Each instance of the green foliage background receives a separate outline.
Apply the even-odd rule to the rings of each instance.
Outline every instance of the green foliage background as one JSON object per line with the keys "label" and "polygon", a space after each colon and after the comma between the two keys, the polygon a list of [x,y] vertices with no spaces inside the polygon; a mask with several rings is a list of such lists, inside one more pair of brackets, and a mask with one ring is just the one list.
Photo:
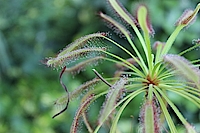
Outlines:
{"label": "green foliage background", "polygon": [[[53,103],[57,98],[65,94],[59,83],[58,79],[59,71],[53,70],[45,66],[40,62],[46,57],[55,56],[57,52],[75,39],[87,34],[102,31],[111,31],[104,24],[97,15],[100,10],[109,14],[110,10],[104,0],[16,0],[0,0],[0,133],[50,133],[68,133],[79,102],[78,99],[72,102],[66,112],[54,119],[50,118],[62,108],[57,106],[54,110]],[[182,0],[169,0],[164,1],[154,0],[146,1],[150,11],[150,16],[156,35],[152,38],[152,42],[157,40],[161,41],[165,41],[174,28],[174,24],[179,17],[186,8],[194,8],[198,1]],[[199,17],[195,23],[179,35],[171,52],[173,53],[178,52],[192,45],[192,39],[196,39],[200,37],[200,14]],[[182,113],[185,115],[189,122],[197,123],[196,127],[200,130],[200,113],[199,109],[181,98],[182,97],[170,96],[178,106]],[[139,111],[141,102],[141,98],[136,98],[135,103],[131,106],[132,108],[126,110],[124,114],[124,118],[120,124],[123,129],[130,128],[138,128],[134,124],[139,118],[131,118],[131,113],[134,117]],[[82,75],[75,76],[68,74],[64,74],[64,81],[70,90],[74,89],[84,81],[95,76],[90,68],[80,74]],[[120,0],[130,12],[135,11],[135,5],[139,2],[145,3],[145,1],[124,0]],[[103,63],[102,67],[97,68],[103,72],[103,76],[112,75],[112,64]],[[89,113],[89,117],[94,118],[98,114],[101,103],[98,102],[89,109],[96,113]],[[190,59],[195,59],[200,58],[199,48],[185,55]],[[118,39],[123,43],[126,43],[126,40],[118,38],[111,32],[114,37]],[[118,49],[112,48],[118,52]]]}

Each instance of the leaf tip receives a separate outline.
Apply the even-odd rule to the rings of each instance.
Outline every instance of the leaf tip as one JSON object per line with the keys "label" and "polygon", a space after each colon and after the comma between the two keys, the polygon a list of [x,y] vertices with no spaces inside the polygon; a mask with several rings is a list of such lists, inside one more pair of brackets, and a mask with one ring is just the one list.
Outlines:
{"label": "leaf tip", "polygon": [[143,31],[148,33],[152,35],[156,34],[155,33],[155,32],[150,22],[149,15],[149,13],[146,5],[142,4],[140,5],[139,5],[136,12],[137,14],[137,20],[139,24],[139,25],[142,29]]}
{"label": "leaf tip", "polygon": [[189,9],[185,10],[181,16],[175,24],[177,26],[181,25],[186,26],[187,26],[193,22],[195,21],[196,17],[197,14],[200,8],[200,3],[197,4],[199,5],[197,5],[195,10],[191,10]]}

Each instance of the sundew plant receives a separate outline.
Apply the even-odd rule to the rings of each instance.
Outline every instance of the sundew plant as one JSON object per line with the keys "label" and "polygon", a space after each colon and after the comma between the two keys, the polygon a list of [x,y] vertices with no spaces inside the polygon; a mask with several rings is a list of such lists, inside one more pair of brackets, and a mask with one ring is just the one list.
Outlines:
{"label": "sundew plant", "polygon": [[[138,115],[139,121],[138,128],[134,131],[145,133],[157,133],[164,132],[179,133],[177,126],[173,120],[169,109],[175,114],[185,128],[186,133],[195,133],[199,132],[193,125],[188,122],[181,112],[168,96],[170,92],[182,97],[196,106],[200,109],[200,81],[199,58],[192,61],[187,60],[184,56],[184,54],[193,50],[200,46],[200,39],[193,40],[194,45],[190,48],[183,51],[177,54],[170,54],[169,52],[177,37],[180,31],[195,21],[195,18],[200,8],[200,2],[194,10],[186,10],[175,24],[175,29],[165,42],[156,41],[155,43],[151,44],[151,39],[154,34],[153,26],[150,23],[148,11],[146,6],[142,4],[138,6],[135,16],[132,16],[122,5],[118,0],[108,0],[110,7],[114,12],[120,22],[109,16],[101,12],[98,14],[102,19],[106,21],[109,26],[123,38],[124,38],[130,46],[128,49],[111,38],[109,33],[99,32],[87,35],[76,40],[72,43],[68,45],[54,58],[50,57],[45,59],[45,64],[50,67],[58,69],[61,69],[60,78],[60,83],[66,92],[66,95],[56,100],[55,105],[65,105],[65,108],[53,116],[53,118],[63,113],[70,106],[70,102],[80,96],[81,101],[73,120],[70,131],[71,133],[75,133],[79,131],[80,119],[84,122],[85,126],[90,133],[96,133],[100,131],[100,128],[109,127],[109,131],[112,133],[120,133],[120,129],[118,127],[118,123],[123,112],[127,108],[132,108],[133,111],[140,110]],[[97,76],[92,79],[84,83],[77,88],[67,88],[67,83],[64,84],[62,80],[61,80],[63,73],[67,72],[77,74],[88,65],[92,65],[93,69],[90,70]],[[98,118],[95,123],[91,123],[88,112],[88,107],[100,97],[106,97],[99,112]],[[100,74],[102,71],[94,69],[96,65],[100,65],[102,61],[116,63],[116,70],[113,77],[104,77],[104,75]],[[139,95],[143,95],[143,100],[142,107],[127,106]],[[114,45],[127,54],[128,58],[121,57],[119,53],[113,53],[110,45]],[[107,66],[107,68],[112,70],[115,68]],[[125,27],[129,26],[130,31]],[[133,29],[134,33],[130,34]],[[140,41],[134,41],[138,39]]]}

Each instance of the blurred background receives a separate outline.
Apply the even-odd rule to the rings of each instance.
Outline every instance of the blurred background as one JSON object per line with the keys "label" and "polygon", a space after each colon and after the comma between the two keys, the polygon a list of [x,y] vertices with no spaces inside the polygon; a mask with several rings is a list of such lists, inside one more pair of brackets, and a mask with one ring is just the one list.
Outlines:
{"label": "blurred background", "polygon": [[[60,71],[54,70],[42,64],[41,61],[47,57],[53,57],[68,44],[74,40],[84,35],[101,31],[109,31],[116,40],[121,43],[128,43],[124,39],[116,36],[100,19],[97,14],[100,10],[108,14],[113,15],[109,8],[108,3],[103,0],[0,0],[0,133],[68,133],[79,102],[79,100],[72,102],[66,112],[54,119],[51,117],[61,109],[53,106],[54,100],[66,94],[61,87],[58,79]],[[156,34],[152,38],[152,43],[157,40],[164,42],[175,28],[174,24],[185,9],[194,9],[199,0],[166,0],[162,1],[158,0],[151,0],[147,2],[150,12],[150,19]],[[181,32],[174,45],[170,53],[177,53],[193,45],[191,40],[200,38],[200,14],[195,23]],[[192,104],[179,97],[171,95],[171,98],[177,105],[188,121],[195,125],[200,132],[200,112],[198,108]],[[119,123],[123,130],[133,128],[137,128],[137,117],[141,104],[141,98],[136,98],[132,108],[128,109]],[[69,74],[64,75],[64,81],[71,90],[73,90],[87,79],[91,79],[95,76],[91,70],[94,66],[76,76]],[[120,0],[127,9],[132,13],[135,11],[135,5],[139,2],[145,3],[145,0]],[[192,60],[200,58],[200,50],[196,49],[186,54],[187,58]],[[104,63],[100,69],[105,77],[114,74],[108,68],[111,64]],[[98,108],[103,104],[97,102],[90,108],[98,113]],[[86,132],[83,125],[79,132]],[[114,52],[119,52],[117,48],[113,48]],[[89,114],[92,119],[95,114]],[[180,122],[174,118],[177,123]]]}

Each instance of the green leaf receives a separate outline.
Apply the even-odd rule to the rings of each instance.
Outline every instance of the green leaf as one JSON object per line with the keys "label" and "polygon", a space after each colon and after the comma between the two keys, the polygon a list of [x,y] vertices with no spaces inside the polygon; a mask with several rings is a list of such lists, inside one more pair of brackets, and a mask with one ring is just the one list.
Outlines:
{"label": "green leaf", "polygon": [[127,81],[127,78],[122,78],[114,84],[110,89],[107,95],[106,94],[106,99],[105,103],[104,103],[101,111],[100,112],[100,116],[98,121],[99,125],[103,125],[101,124],[105,121],[104,120],[108,118],[107,115],[108,117],[108,113],[109,115],[111,111],[112,113],[113,108],[116,104],[117,98],[119,97],[120,91],[122,91],[123,88]]}
{"label": "green leaf", "polygon": [[198,84],[200,80],[200,72],[198,68],[193,65],[187,60],[183,57],[178,55],[167,54],[169,55],[165,55],[163,59],[164,59],[164,61],[170,64],[172,64],[172,65],[175,69],[179,71],[180,74],[184,76],[190,81],[192,81],[198,85]]}
{"label": "green leaf", "polygon": [[179,19],[176,24],[177,25],[182,25],[186,26],[193,22],[194,21],[197,14],[200,8],[200,3],[195,7],[197,8],[193,11],[194,10],[186,10]]}
{"label": "green leaf", "polygon": [[180,120],[185,126],[188,131],[188,133],[196,133],[196,131],[194,129],[186,120],[182,115],[175,105],[173,103],[165,94],[166,93],[161,92],[163,91],[159,89],[161,88],[159,88],[155,86],[155,87],[162,96],[167,102],[171,107],[176,114],[177,116]]}
{"label": "green leaf", "polygon": [[141,88],[133,92],[127,96],[117,104],[123,103],[121,102],[125,101],[122,106],[121,106],[114,119],[110,130],[110,133],[116,133],[117,125],[117,124],[122,113],[126,107],[131,101],[135,97],[141,93],[145,91],[145,89],[143,88]]}
{"label": "green leaf", "polygon": [[135,25],[136,21],[127,11],[121,4],[118,0],[108,0],[112,7],[113,7],[117,14],[119,14],[119,16],[125,20],[125,21],[131,25]]}
{"label": "green leaf", "polygon": [[154,88],[154,93],[157,99],[158,99],[158,103],[159,102],[164,115],[169,126],[171,132],[174,133],[178,133],[173,121],[169,113],[169,111],[168,111],[166,106],[163,100],[155,89]]}
{"label": "green leaf", "polygon": [[154,34],[154,31],[151,24],[150,24],[148,16],[148,11],[146,7],[147,6],[141,5],[138,7],[137,14],[137,16],[139,24],[143,31],[146,33]]}

